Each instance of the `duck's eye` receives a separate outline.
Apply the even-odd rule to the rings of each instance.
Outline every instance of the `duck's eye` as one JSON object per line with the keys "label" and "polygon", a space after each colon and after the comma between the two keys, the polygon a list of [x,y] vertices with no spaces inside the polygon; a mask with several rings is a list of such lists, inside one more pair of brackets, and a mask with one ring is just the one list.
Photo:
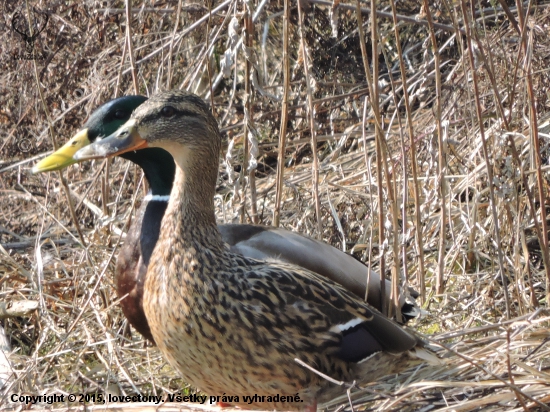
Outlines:
{"label": "duck's eye", "polygon": [[117,110],[115,113],[115,118],[120,119],[125,119],[127,116],[125,112],[126,111],[121,110]]}
{"label": "duck's eye", "polygon": [[175,113],[176,111],[174,107],[170,106],[166,106],[161,109],[161,115],[164,117],[172,117]]}

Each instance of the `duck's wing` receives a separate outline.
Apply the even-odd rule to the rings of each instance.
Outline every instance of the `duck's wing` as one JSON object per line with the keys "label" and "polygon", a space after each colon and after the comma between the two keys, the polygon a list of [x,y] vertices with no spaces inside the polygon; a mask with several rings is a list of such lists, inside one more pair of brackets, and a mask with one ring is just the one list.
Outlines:
{"label": "duck's wing", "polygon": [[[353,257],[327,244],[284,229],[265,226],[234,224],[218,225],[224,241],[229,245],[232,252],[256,259],[290,263],[307,269],[334,281],[361,298],[365,297],[367,293],[367,278],[368,288],[367,303],[382,312],[382,306],[380,276],[377,272],[371,270],[369,275],[368,269],[364,264]],[[402,313],[409,319],[420,315],[420,310],[413,298],[406,292],[401,289],[399,299]],[[391,282],[385,279],[385,303],[387,310],[391,304]]]}
{"label": "duck's wing", "polygon": [[[347,362],[358,363],[377,352],[397,354],[425,345],[416,335],[400,326],[336,283],[310,271],[285,264],[266,264],[262,262],[253,262],[250,268],[234,277],[235,289],[239,291],[239,303],[241,310],[254,318],[256,324],[266,323],[266,329],[284,331],[290,336],[296,336],[300,339],[310,340],[311,349],[323,350]],[[245,267],[241,263],[236,266]]]}

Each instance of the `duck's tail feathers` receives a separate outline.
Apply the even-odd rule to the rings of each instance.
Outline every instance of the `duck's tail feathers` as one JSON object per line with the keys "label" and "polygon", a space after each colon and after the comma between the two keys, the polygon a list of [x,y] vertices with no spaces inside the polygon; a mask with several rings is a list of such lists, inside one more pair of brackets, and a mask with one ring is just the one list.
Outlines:
{"label": "duck's tail feathers", "polygon": [[443,365],[444,361],[440,358],[430,349],[427,346],[423,347],[418,346],[410,350],[411,354],[416,357],[428,363],[433,366]]}

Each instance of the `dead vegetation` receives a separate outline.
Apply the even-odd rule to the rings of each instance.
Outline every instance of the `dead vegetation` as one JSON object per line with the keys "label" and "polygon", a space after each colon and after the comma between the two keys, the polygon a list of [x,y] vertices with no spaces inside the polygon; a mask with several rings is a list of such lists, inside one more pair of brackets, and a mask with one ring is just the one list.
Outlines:
{"label": "dead vegetation", "polygon": [[[350,390],[355,410],[550,410],[550,341],[547,176],[550,138],[544,115],[549,112],[550,10],[546,2],[473,2],[439,0],[421,8],[417,2],[381,1],[372,16],[369,3],[362,2],[361,23],[356,1],[339,4],[320,0],[304,1],[304,10],[291,1],[286,15],[283,1],[218,2],[134,1],[130,13],[122,1],[41,1],[25,3],[7,0],[2,3],[0,127],[0,298],[6,308],[19,301],[37,302],[39,308],[30,315],[5,316],[1,322],[9,341],[3,348],[9,368],[0,360],[1,408],[19,409],[24,405],[9,403],[10,394],[79,393],[154,394],[180,392],[185,386],[156,350],[127,328],[113,292],[112,272],[119,245],[145,189],[140,170],[121,159],[72,166],[61,174],[32,175],[29,167],[78,130],[88,116],[101,102],[126,94],[149,94],[159,89],[184,88],[211,100],[228,144],[222,164],[217,199],[219,221],[250,221],[281,226],[321,239],[347,251],[403,284],[407,283],[420,292],[426,315],[413,326],[441,345],[444,367],[423,366],[364,388]],[[32,45],[13,29],[14,15],[35,16],[44,11],[49,19]],[[329,406],[351,409],[344,388],[343,395]],[[277,178],[277,164],[284,165],[282,181]],[[34,61],[19,58],[34,51]],[[281,153],[280,128],[286,145]],[[33,407],[68,406],[39,404]]]}

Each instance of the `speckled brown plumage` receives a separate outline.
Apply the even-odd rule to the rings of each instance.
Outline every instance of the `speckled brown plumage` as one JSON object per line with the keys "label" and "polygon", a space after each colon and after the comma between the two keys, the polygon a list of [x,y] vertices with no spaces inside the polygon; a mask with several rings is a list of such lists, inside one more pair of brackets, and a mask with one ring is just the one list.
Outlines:
{"label": "speckled brown plumage", "polygon": [[[175,164],[171,155],[162,149],[152,148],[120,154],[142,168],[150,188],[148,195],[143,198],[117,258],[115,273],[115,285],[122,310],[128,321],[140,333],[148,339],[154,341],[143,309],[143,288],[149,260],[159,236],[161,220],[165,212],[175,173]],[[367,278],[369,283],[367,301],[376,308],[382,309],[379,274],[372,271],[367,277],[367,269],[362,263],[332,246],[281,228],[244,224],[223,224],[218,226],[223,240],[234,253],[262,260],[274,260],[298,265],[335,281],[361,298],[367,294]],[[33,166],[33,173],[64,169],[78,161],[72,157],[79,149],[113,133],[130,118],[132,112],[148,98],[136,95],[116,98],[98,107],[90,116],[81,129],[62,147]],[[419,311],[413,299],[408,299],[405,293],[400,292],[399,305],[405,321],[418,315]],[[390,307],[390,282],[386,281],[386,308]]]}
{"label": "speckled brown plumage", "polygon": [[151,258],[144,287],[144,310],[156,342],[170,363],[179,370],[186,381],[209,395],[249,395],[300,394],[302,403],[234,403],[242,407],[268,409],[301,409],[328,400],[343,390],[297,363],[295,358],[338,380],[367,382],[419,362],[416,353],[425,350],[421,341],[339,285],[314,273],[296,266],[258,261],[231,253],[223,242],[216,226],[213,200],[221,142],[217,124],[206,105],[198,97],[180,92],[169,92],[156,94],[133,114],[133,118],[113,136],[99,143],[105,147],[114,140],[119,151],[148,146],[162,147],[173,155],[177,165],[176,178],[157,244]]}
{"label": "speckled brown plumage", "polygon": [[[151,191],[141,202],[141,206],[136,214],[117,259],[115,273],[115,284],[121,308],[129,323],[148,339],[153,340],[143,308],[143,287],[149,261],[160,231],[160,224],[165,212],[175,173],[175,164],[171,155],[159,147],[127,152],[120,155],[142,168]],[[366,266],[351,256],[329,245],[281,228],[244,224],[218,224],[223,241],[228,244],[232,252],[261,260],[271,260],[295,264],[313,271],[340,284],[361,298],[367,297],[367,302],[379,310],[383,308],[379,274],[373,271],[368,274]],[[143,96],[124,96],[109,101],[96,109],[78,132],[59,150],[37,163],[33,168],[34,173],[62,169],[78,161],[72,157],[77,150],[115,132],[147,98]],[[399,306],[404,317],[400,320],[405,322],[421,313],[413,300],[407,293],[399,291]],[[385,280],[385,305],[387,311],[393,306],[390,295],[391,283]]]}

